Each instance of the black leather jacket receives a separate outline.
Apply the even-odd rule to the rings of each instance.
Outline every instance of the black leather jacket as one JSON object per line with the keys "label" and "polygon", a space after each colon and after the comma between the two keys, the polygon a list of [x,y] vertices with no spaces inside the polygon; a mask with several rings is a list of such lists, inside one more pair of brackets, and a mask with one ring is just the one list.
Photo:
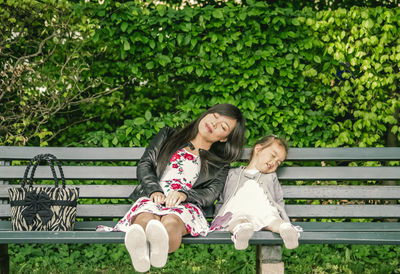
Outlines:
{"label": "black leather jacket", "polygon": [[[214,202],[222,191],[224,187],[225,182],[229,169],[229,165],[225,163],[214,163],[208,160],[203,160],[202,163],[200,173],[198,178],[189,191],[183,190],[178,190],[183,192],[187,195],[187,199],[184,202],[192,203],[204,210],[213,205]],[[161,174],[157,174],[157,163],[156,161],[161,148],[164,143],[175,131],[173,128],[165,127],[154,137],[146,149],[137,167],[137,175],[139,182],[139,184],[130,196],[130,199],[135,200],[144,196],[149,197],[154,192],[163,192],[159,182],[163,172]],[[200,156],[205,153],[212,153],[201,149],[199,150]],[[176,150],[181,149],[181,147],[177,147]]]}

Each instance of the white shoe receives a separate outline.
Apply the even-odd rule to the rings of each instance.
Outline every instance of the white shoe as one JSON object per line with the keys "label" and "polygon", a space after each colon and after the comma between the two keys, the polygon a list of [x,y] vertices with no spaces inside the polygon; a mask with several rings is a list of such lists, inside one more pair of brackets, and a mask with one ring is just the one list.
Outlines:
{"label": "white shoe", "polygon": [[150,220],[146,227],[146,237],[150,244],[150,262],[152,266],[160,268],[165,266],[168,257],[169,243],[169,237],[167,232],[164,226],[160,221],[156,220]]}
{"label": "white shoe", "polygon": [[243,250],[247,248],[250,239],[253,235],[254,233],[253,226],[251,223],[245,222],[247,223],[241,223],[235,226],[233,230],[233,234],[231,238],[234,243],[235,247],[235,249],[239,250]]}
{"label": "white shoe", "polygon": [[286,222],[281,224],[279,229],[281,238],[283,239],[285,246],[288,249],[293,249],[299,246],[298,242],[299,234],[295,227],[291,224]]}
{"label": "white shoe", "polygon": [[129,231],[125,235],[125,245],[131,257],[132,262],[133,266],[137,272],[146,272],[150,270],[150,264],[148,246],[146,239],[146,235],[143,229],[140,225],[136,224],[132,224]]}

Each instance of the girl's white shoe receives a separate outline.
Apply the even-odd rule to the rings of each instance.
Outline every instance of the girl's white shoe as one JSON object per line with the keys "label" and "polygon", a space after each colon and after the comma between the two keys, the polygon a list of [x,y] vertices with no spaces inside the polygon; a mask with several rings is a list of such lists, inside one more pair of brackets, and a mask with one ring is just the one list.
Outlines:
{"label": "girl's white shoe", "polygon": [[243,250],[247,248],[250,239],[253,235],[254,233],[253,226],[251,223],[245,222],[247,223],[241,223],[235,226],[233,230],[233,234],[231,238],[235,246],[235,249],[239,250]]}
{"label": "girl's white shoe", "polygon": [[289,249],[293,249],[299,246],[298,242],[299,234],[295,227],[291,224],[286,222],[281,224],[279,229],[280,235],[284,242],[286,248]]}
{"label": "girl's white shoe", "polygon": [[125,245],[131,257],[132,262],[133,266],[137,272],[146,272],[150,270],[150,264],[148,246],[146,239],[146,235],[143,229],[140,225],[136,224],[132,224],[129,231],[125,235]]}
{"label": "girl's white shoe", "polygon": [[156,220],[150,220],[146,227],[146,236],[148,241],[150,245],[150,262],[152,266],[161,268],[165,266],[168,257],[169,243],[169,237],[167,232],[164,226],[160,221]]}

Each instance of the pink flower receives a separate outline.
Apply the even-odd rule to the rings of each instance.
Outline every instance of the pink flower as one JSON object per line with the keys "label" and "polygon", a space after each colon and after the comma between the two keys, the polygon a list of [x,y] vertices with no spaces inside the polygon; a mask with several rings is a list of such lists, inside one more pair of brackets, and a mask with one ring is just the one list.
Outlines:
{"label": "pink flower", "polygon": [[197,214],[198,216],[199,214],[199,212],[197,208],[195,207],[193,207],[193,209]]}
{"label": "pink flower", "polygon": [[192,188],[192,184],[188,183],[185,185],[189,188]]}
{"label": "pink flower", "polygon": [[181,189],[182,187],[180,184],[174,183],[172,185],[171,183],[171,188],[174,190]]}
{"label": "pink flower", "polygon": [[178,208],[176,208],[172,209],[172,210],[179,213],[183,213],[183,210],[182,210]]}
{"label": "pink flower", "polygon": [[176,164],[172,164],[172,168],[178,168],[178,165]]}
{"label": "pink flower", "polygon": [[179,172],[183,172],[183,169],[181,168],[179,168]]}
{"label": "pink flower", "polygon": [[191,228],[189,225],[186,225],[186,228],[189,234],[190,234],[192,229]]}
{"label": "pink flower", "polygon": [[185,153],[183,156],[185,159],[193,161],[191,160],[194,160],[194,156],[188,153]]}
{"label": "pink flower", "polygon": [[171,157],[170,162],[175,162],[175,161],[180,159],[182,157],[178,154],[176,153]]}

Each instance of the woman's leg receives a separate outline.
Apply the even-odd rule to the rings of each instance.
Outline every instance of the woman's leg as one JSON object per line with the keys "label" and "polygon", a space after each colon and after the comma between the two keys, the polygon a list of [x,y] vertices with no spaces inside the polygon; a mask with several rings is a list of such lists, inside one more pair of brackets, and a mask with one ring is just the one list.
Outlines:
{"label": "woman's leg", "polygon": [[132,217],[131,223],[133,224],[137,224],[141,226],[145,231],[148,222],[151,220],[160,220],[160,216],[152,214],[153,213],[141,213],[139,214],[133,218]]}
{"label": "woman's leg", "polygon": [[173,214],[169,214],[161,217],[161,223],[163,224],[167,231],[169,238],[169,251],[167,252],[171,253],[177,250],[180,246],[182,238],[185,235],[189,233],[186,229],[185,225],[181,219],[177,216]]}

